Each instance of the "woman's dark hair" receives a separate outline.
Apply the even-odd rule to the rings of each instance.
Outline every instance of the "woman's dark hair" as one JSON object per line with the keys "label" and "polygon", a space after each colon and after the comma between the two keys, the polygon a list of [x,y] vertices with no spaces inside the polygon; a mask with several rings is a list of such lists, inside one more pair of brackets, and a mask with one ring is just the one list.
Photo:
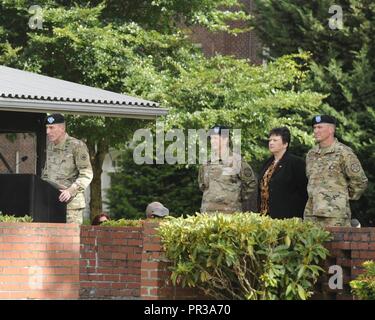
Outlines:
{"label": "woman's dark hair", "polygon": [[91,224],[94,225],[99,225],[103,222],[100,221],[100,218],[105,217],[109,220],[110,220],[110,218],[107,214],[103,213],[96,215],[93,219]]}
{"label": "woman's dark hair", "polygon": [[281,136],[283,144],[289,143],[288,144],[288,148],[290,143],[291,137],[291,135],[289,129],[286,127],[277,127],[279,128],[274,128],[270,131],[268,136],[269,138],[273,135],[277,136]]}

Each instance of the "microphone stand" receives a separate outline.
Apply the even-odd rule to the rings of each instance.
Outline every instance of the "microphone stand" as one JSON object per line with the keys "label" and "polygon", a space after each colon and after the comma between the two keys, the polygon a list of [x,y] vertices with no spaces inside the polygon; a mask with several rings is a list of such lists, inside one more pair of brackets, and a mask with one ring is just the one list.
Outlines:
{"label": "microphone stand", "polygon": [[11,173],[13,174],[14,172],[13,171],[4,157],[0,151],[0,158],[8,170],[10,174]]}

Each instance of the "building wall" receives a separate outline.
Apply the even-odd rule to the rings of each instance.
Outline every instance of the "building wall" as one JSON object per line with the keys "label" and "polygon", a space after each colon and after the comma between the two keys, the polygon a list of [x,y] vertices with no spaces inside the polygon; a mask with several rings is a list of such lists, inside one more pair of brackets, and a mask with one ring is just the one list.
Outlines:
{"label": "building wall", "polygon": [[[18,169],[18,173],[29,173],[36,174],[36,138],[35,134],[27,133],[17,133],[15,137],[8,138],[5,133],[0,133],[0,151],[3,156],[6,160],[14,173],[17,173],[17,167]],[[4,164],[0,159],[0,173],[10,173]],[[21,162],[21,158],[25,156],[29,157],[25,161]],[[18,152],[18,158],[16,157]]]}
{"label": "building wall", "polygon": [[[231,55],[237,58],[248,59],[255,64],[262,64],[262,59],[260,55],[262,52],[262,45],[254,31],[252,31],[241,33],[235,36],[222,32],[210,32],[206,29],[202,27],[192,27],[191,39],[201,48],[203,52],[207,57],[211,57],[217,54],[227,55]],[[240,2],[244,5],[244,9],[248,12],[253,12],[254,8],[254,4],[252,0],[241,0]],[[231,24],[234,27],[240,27],[242,23]]]}
{"label": "building wall", "polygon": [[107,194],[108,189],[111,187],[111,179],[110,175],[118,170],[118,161],[121,155],[121,151],[111,149],[109,153],[107,154],[106,154],[102,167],[103,173],[102,171],[101,179],[102,197],[102,201],[103,211],[105,212],[109,212],[109,208],[107,204],[106,205],[106,201],[108,201]]}

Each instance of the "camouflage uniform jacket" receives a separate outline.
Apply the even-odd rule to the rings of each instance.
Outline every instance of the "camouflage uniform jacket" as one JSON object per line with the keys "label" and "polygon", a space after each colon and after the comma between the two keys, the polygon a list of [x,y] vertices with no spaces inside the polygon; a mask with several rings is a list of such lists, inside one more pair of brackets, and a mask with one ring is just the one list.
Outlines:
{"label": "camouflage uniform jacket", "polygon": [[304,213],[304,217],[315,216],[330,218],[351,219],[351,214],[349,200],[358,200],[366,188],[368,180],[357,157],[349,147],[339,142],[335,138],[335,142],[329,147],[322,149],[317,145],[308,152],[306,160],[306,172],[308,179],[308,184],[307,189],[309,198]]}
{"label": "camouflage uniform jacket", "polygon": [[56,145],[53,143],[48,143],[46,161],[44,169],[41,178],[51,183],[59,189],[68,189],[72,196],[72,198],[67,205],[67,209],[80,209],[85,207],[84,190],[88,187],[92,180],[93,174],[88,151],[86,144],[83,142],[66,134],[66,135],[63,141]]}
{"label": "camouflage uniform jacket", "polygon": [[251,167],[239,156],[234,155],[234,156],[228,158],[227,164],[220,160],[215,161],[202,165],[199,169],[198,181],[200,189],[203,193],[201,209],[201,212],[213,212],[217,211],[221,212],[232,213],[238,211],[243,211],[243,205],[257,189],[257,180]]}

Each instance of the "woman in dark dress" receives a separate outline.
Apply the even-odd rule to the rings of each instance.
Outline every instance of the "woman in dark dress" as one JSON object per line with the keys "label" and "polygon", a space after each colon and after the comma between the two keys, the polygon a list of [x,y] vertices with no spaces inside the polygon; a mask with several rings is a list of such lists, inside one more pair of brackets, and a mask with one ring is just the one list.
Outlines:
{"label": "woman in dark dress", "polygon": [[272,129],[269,134],[269,149],[272,155],[265,163],[260,171],[259,188],[259,213],[266,214],[273,218],[287,218],[298,217],[302,218],[305,206],[308,198],[307,191],[307,180],[304,160],[292,154],[288,150],[291,135],[287,127]]}

